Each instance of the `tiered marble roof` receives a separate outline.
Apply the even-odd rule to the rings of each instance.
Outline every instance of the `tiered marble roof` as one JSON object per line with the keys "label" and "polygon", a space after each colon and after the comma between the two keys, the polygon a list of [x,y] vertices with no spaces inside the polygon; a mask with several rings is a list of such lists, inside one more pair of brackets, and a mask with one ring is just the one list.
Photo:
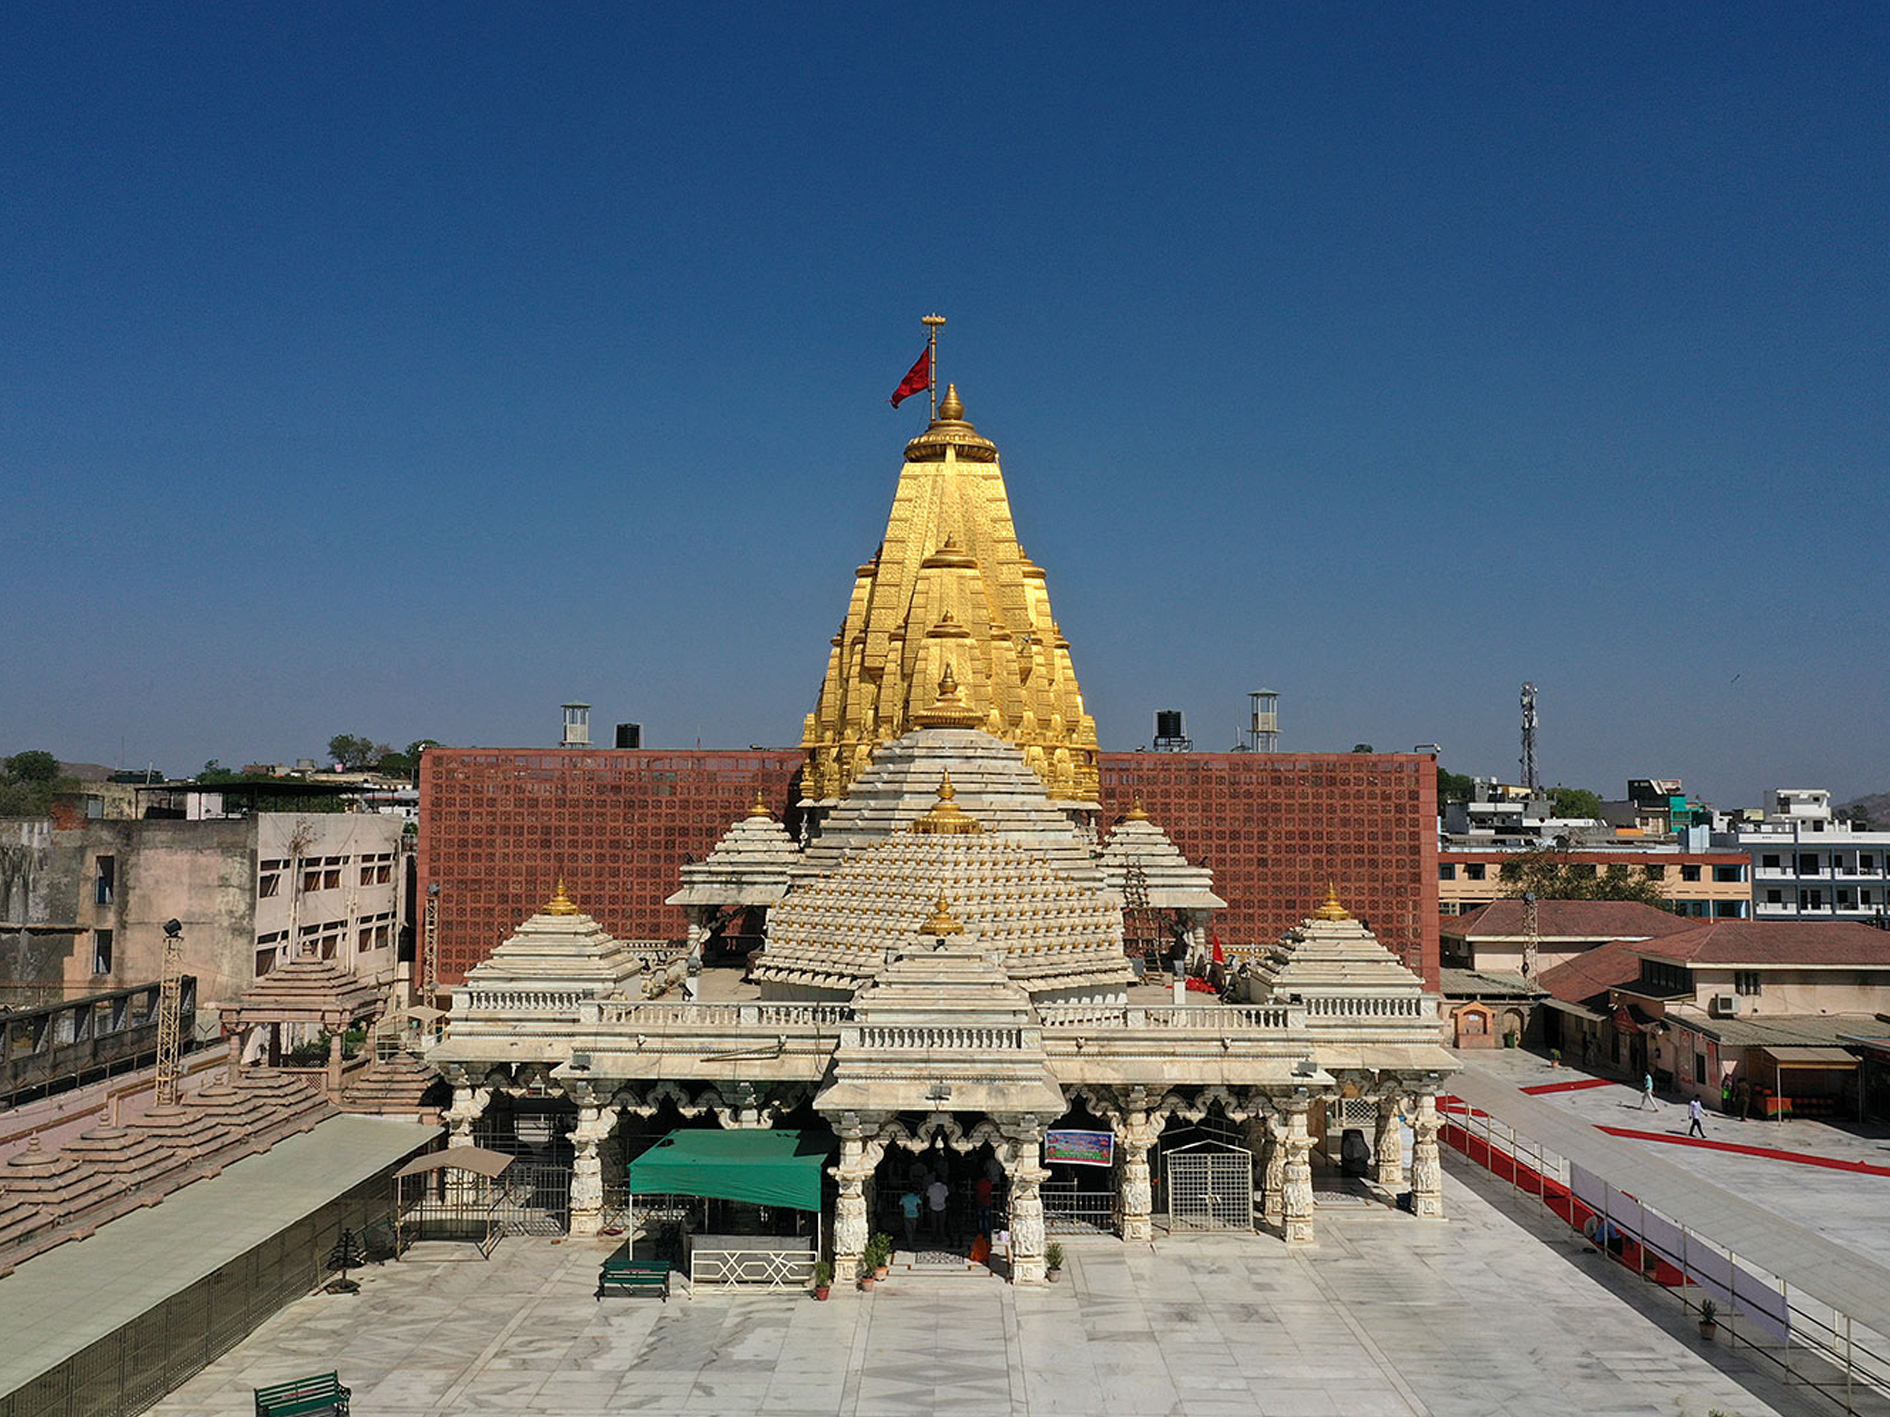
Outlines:
{"label": "tiered marble roof", "polygon": [[[909,826],[852,854],[833,872],[799,887],[771,911],[768,945],[749,973],[761,985],[849,994],[881,975],[894,955],[925,940],[942,895],[962,932],[959,942],[991,954],[1011,980],[1033,995],[1104,997],[1124,991],[1130,974],[1122,950],[1121,915],[1097,886],[1051,867],[1036,843],[991,831],[961,791],[953,798],[933,791],[932,808]],[[959,781],[955,770],[945,794]],[[967,819],[981,829],[962,829]]]}
{"label": "tiered marble roof", "polygon": [[1088,842],[1069,815],[1052,801],[1019,747],[976,728],[925,727],[880,746],[873,754],[871,766],[853,782],[844,800],[834,806],[802,859],[802,875],[817,875],[833,870],[845,859],[900,831],[932,809],[941,780],[949,773],[959,807],[977,820],[984,831],[1026,846],[1043,864],[1088,888],[1101,890],[1103,881]]}
{"label": "tiered marble roof", "polygon": [[491,956],[476,967],[466,982],[482,989],[510,990],[544,988],[578,991],[602,998],[616,992],[625,980],[643,970],[642,958],[626,943],[607,934],[594,918],[582,913],[568,897],[561,880],[554,895],[545,908],[522,923],[516,933],[495,948]]}
{"label": "tiered marble roof", "polygon": [[1159,826],[1149,819],[1139,802],[1110,833],[1099,861],[1104,883],[1119,901],[1131,866],[1140,866],[1146,885],[1149,905],[1158,909],[1213,910],[1224,908],[1227,903],[1212,891],[1212,874],[1207,868],[1190,863]]}
{"label": "tiered marble roof", "polygon": [[798,845],[771,813],[760,795],[748,815],[730,827],[703,862],[686,864],[681,869],[682,887],[665,901],[671,906],[772,906],[786,894],[801,856]]}
{"label": "tiered marble roof", "polygon": [[1329,890],[1327,901],[1312,916],[1268,948],[1250,968],[1255,984],[1265,988],[1270,1002],[1287,1002],[1329,995],[1362,996],[1375,994],[1422,995],[1423,982],[1376,939],[1337,899],[1336,891]]}

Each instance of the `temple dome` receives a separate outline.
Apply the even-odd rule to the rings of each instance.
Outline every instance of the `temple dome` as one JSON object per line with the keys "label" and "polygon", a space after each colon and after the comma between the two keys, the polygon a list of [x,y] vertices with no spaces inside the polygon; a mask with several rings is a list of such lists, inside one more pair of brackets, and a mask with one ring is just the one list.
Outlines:
{"label": "temple dome", "polygon": [[1131,867],[1139,867],[1146,887],[1148,903],[1153,908],[1203,911],[1223,909],[1227,903],[1212,891],[1212,873],[1205,867],[1190,862],[1159,826],[1149,819],[1138,803],[1110,833],[1099,860],[1105,885],[1120,901]]}
{"label": "temple dome", "polygon": [[770,912],[768,944],[750,968],[750,978],[778,997],[850,995],[881,975],[898,953],[931,944],[928,931],[939,915],[942,896],[959,931],[954,943],[977,948],[996,961],[1008,978],[1036,999],[1085,1001],[1120,1000],[1131,976],[1123,951],[1120,912],[1099,889],[1049,867],[1033,845],[990,832],[903,830],[847,858],[834,872],[797,888]]}
{"label": "temple dome", "polygon": [[666,899],[670,906],[769,906],[780,900],[788,889],[801,856],[798,845],[758,795],[756,804],[723,835],[704,861],[686,864],[679,869],[683,887]]}

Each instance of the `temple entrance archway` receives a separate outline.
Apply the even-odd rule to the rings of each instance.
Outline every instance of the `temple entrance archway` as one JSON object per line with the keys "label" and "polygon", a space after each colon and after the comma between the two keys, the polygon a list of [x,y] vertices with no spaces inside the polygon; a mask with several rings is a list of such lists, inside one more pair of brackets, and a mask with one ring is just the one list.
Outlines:
{"label": "temple entrance archway", "polygon": [[[872,1229],[892,1236],[896,1247],[915,1253],[940,1252],[961,1260],[976,1248],[981,1235],[988,1246],[1008,1226],[1006,1174],[998,1148],[1002,1140],[995,1125],[980,1114],[965,1119],[937,1113],[922,1117],[906,1113],[882,1126],[877,1143],[884,1149],[872,1176],[868,1203]],[[909,1196],[917,1199],[917,1213],[908,1225]],[[935,1196],[934,1185],[944,1186],[943,1197]]]}
{"label": "temple entrance archway", "polygon": [[1205,1137],[1201,1140],[1165,1149],[1164,1164],[1171,1231],[1250,1230],[1254,1228],[1253,1185],[1253,1157],[1251,1151],[1218,1138]]}

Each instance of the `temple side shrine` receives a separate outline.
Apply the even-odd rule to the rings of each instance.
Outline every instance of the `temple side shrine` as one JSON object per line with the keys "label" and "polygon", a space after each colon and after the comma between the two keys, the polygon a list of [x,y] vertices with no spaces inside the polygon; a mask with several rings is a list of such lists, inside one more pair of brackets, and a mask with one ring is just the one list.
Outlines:
{"label": "temple side shrine", "polygon": [[[1264,950],[1213,962],[1206,942],[1220,900],[1207,867],[1189,861],[1141,807],[1110,823],[1098,808],[1097,739],[1039,570],[1017,544],[995,445],[974,430],[952,386],[926,432],[908,443],[884,542],[859,570],[803,742],[802,798],[778,814],[761,796],[704,860],[685,865],[670,903],[686,910],[688,937],[679,943],[614,940],[562,889],[468,974],[434,1059],[454,1086],[450,1144],[472,1146],[525,1121],[569,1149],[569,1229],[582,1235],[627,1222],[624,1176],[657,1141],[690,1127],[831,1137],[823,1211],[812,1233],[846,1276],[876,1230],[898,1228],[897,1200],[921,1177],[946,1181],[1021,1284],[1044,1278],[1048,1226],[1065,1217],[1145,1243],[1164,1225],[1267,1226],[1296,1246],[1316,1239],[1315,1166],[1352,1172],[1354,1190],[1428,1219],[1442,1214],[1436,1093],[1455,1063],[1439,1043],[1435,996],[1332,893],[1306,901],[1306,921]],[[1162,922],[1159,957],[1125,948],[1125,913]],[[1068,1134],[1101,1140],[1100,1153],[1061,1168]]]}

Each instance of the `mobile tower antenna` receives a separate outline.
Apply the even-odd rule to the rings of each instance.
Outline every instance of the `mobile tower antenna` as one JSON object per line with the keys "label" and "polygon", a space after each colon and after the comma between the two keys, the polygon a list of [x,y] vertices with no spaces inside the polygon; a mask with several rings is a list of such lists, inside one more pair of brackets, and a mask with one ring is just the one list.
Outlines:
{"label": "mobile tower antenna", "polygon": [[1540,791],[1540,780],[1537,763],[1537,687],[1531,682],[1525,682],[1521,688],[1521,742],[1522,754],[1520,760],[1522,784],[1532,795]]}

